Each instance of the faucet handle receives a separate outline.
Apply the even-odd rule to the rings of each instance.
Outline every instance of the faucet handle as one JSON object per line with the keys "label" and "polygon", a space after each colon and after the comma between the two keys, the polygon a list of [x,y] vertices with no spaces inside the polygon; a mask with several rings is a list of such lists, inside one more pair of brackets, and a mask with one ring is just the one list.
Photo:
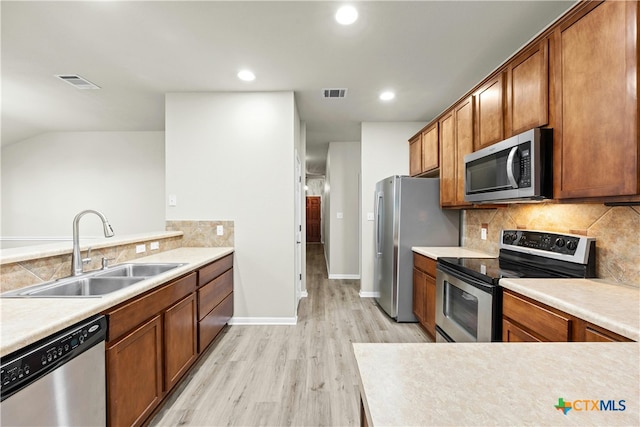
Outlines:
{"label": "faucet handle", "polygon": [[91,255],[91,247],[89,247],[87,251],[87,256],[86,258],[82,258],[82,263],[84,264],[88,264],[91,260],[90,253]]}

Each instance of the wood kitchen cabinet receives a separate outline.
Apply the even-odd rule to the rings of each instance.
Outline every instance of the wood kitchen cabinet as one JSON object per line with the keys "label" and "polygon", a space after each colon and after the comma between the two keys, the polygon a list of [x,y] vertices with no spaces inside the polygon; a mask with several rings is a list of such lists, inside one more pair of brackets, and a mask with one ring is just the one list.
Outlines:
{"label": "wood kitchen cabinet", "polygon": [[437,122],[422,130],[409,141],[410,147],[410,176],[418,176],[427,174],[431,174],[437,171],[439,166],[439,147],[438,124]]}
{"label": "wood kitchen cabinet", "polygon": [[514,57],[507,66],[508,78],[507,92],[508,122],[507,137],[518,134],[535,127],[541,127],[549,124],[549,40],[545,38],[537,44]]}
{"label": "wood kitchen cabinet", "polygon": [[152,412],[162,399],[163,392],[162,373],[163,358],[162,345],[162,320],[160,315],[156,315],[133,330],[115,343],[109,343],[106,350],[107,400],[108,426],[124,426],[141,425]]}
{"label": "wood kitchen cabinet", "polygon": [[192,273],[108,310],[106,314],[109,322],[108,339],[106,344],[108,425],[113,426],[141,425],[150,415],[170,389],[187,370],[195,360],[196,342],[196,322],[194,297],[197,281],[197,273]]}
{"label": "wood kitchen cabinet", "polygon": [[504,72],[501,71],[482,85],[474,94],[473,98],[475,101],[475,120],[476,132],[474,143],[474,150],[478,150],[505,139],[504,124],[505,126],[505,99],[504,82],[505,84]]}
{"label": "wood kitchen cabinet", "polygon": [[440,119],[440,139],[441,145],[440,178],[440,201],[442,207],[467,207],[472,205],[464,200],[465,186],[465,179],[464,156],[473,151],[474,131],[474,110],[473,97],[469,97],[457,105]]}
{"label": "wood kitchen cabinet", "polygon": [[610,342],[633,341],[625,337],[554,308],[512,291],[505,289],[503,295],[503,342]]}
{"label": "wood kitchen cabinet", "polygon": [[206,348],[214,339],[233,315],[233,255],[230,255],[201,269],[199,277],[198,300],[198,346],[199,352],[203,352]]}
{"label": "wood kitchen cabinet", "polygon": [[420,324],[431,338],[435,341],[435,315],[436,309],[435,305],[436,285],[436,268],[437,264],[436,260],[414,253],[414,279],[413,283],[414,289],[413,294],[414,298],[413,303],[413,311]]}
{"label": "wood kitchen cabinet", "polygon": [[555,30],[555,69],[553,73],[557,102],[554,138],[554,195],[558,199],[588,198],[606,201],[613,196],[622,201],[638,201],[640,174],[639,168],[637,75],[638,2],[605,1],[581,3]]}

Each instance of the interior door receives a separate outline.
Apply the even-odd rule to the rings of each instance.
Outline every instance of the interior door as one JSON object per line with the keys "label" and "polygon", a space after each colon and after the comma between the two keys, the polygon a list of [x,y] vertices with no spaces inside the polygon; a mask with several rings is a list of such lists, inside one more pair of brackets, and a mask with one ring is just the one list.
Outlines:
{"label": "interior door", "polygon": [[306,196],[306,239],[307,243],[317,243],[321,242],[321,196]]}

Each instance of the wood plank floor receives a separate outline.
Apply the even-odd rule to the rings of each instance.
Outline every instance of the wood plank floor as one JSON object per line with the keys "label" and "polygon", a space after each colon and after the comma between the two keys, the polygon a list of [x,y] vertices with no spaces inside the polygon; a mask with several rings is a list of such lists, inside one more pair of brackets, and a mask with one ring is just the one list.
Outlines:
{"label": "wood plank floor", "polygon": [[382,312],[371,298],[359,298],[359,280],[328,280],[322,244],[308,244],[307,249],[307,288],[309,296],[301,300],[298,312],[298,323],[294,326],[228,326],[152,421],[150,425],[159,426],[177,425],[202,426],[350,426],[359,424],[359,398],[357,370],[351,344],[355,342],[428,342],[429,338],[417,324],[399,324],[391,320]]}

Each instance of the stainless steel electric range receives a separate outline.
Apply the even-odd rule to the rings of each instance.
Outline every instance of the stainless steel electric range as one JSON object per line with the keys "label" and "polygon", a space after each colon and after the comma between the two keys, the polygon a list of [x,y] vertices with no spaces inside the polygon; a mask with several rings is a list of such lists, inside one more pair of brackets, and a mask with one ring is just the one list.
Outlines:
{"label": "stainless steel electric range", "polygon": [[478,258],[438,258],[436,285],[436,342],[482,342],[501,341],[502,329],[502,289],[499,285],[500,278],[582,278],[595,277],[595,239],[584,236],[543,231],[523,230],[502,230],[500,237],[500,246],[499,257],[494,259]]}

